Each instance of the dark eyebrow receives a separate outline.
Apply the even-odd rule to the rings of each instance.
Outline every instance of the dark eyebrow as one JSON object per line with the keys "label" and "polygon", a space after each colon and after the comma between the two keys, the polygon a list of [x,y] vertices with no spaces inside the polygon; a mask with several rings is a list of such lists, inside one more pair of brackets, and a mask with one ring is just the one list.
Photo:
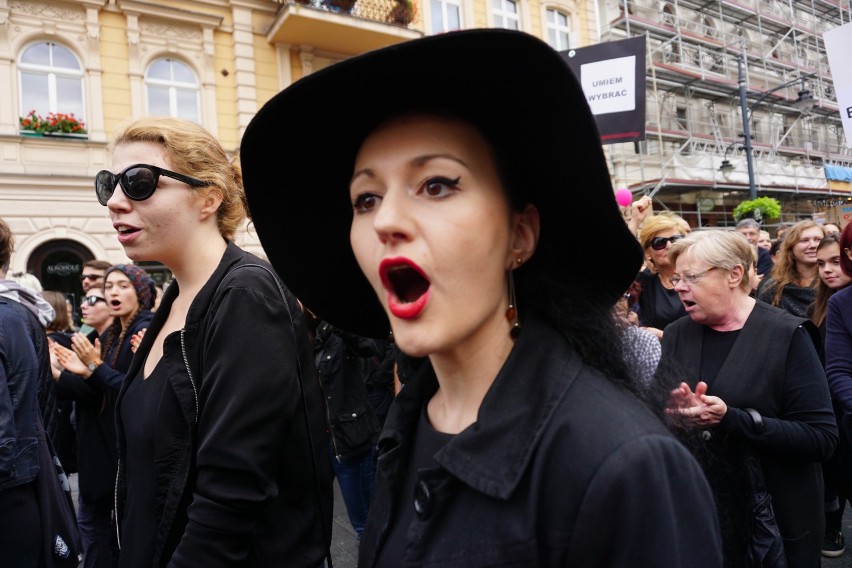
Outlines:
{"label": "dark eyebrow", "polygon": [[[456,162],[469,170],[469,167],[465,161],[458,157],[452,154],[440,153],[428,154],[416,157],[410,161],[410,164],[418,167],[422,166],[432,160],[437,159],[447,159]],[[355,172],[350,180],[350,185],[358,177],[362,175],[369,177],[375,177],[375,171],[369,168],[365,168]]]}

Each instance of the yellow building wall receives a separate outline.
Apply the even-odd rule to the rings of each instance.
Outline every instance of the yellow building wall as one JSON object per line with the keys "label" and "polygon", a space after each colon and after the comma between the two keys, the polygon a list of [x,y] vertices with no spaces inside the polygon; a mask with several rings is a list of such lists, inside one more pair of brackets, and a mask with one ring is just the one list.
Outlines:
{"label": "yellow building wall", "polygon": [[128,119],[132,112],[131,103],[130,86],[128,78],[129,70],[129,53],[125,18],[122,14],[103,12],[99,15],[101,19],[100,38],[100,53],[102,69],[103,101],[104,123],[107,136],[110,140],[118,125]]}
{"label": "yellow building wall", "polygon": [[214,59],[216,94],[216,101],[218,132],[218,137],[224,148],[236,148],[239,144],[239,126],[237,121],[236,102],[236,86],[235,77],[233,36],[229,33],[218,31],[214,33]]}

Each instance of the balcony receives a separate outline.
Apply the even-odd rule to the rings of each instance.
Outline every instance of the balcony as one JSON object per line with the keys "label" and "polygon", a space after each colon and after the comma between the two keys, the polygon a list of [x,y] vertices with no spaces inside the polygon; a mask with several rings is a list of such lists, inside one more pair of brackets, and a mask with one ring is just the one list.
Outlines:
{"label": "balcony", "polygon": [[407,19],[400,11],[401,3],[396,0],[290,0],[279,0],[280,8],[267,34],[269,42],[299,46],[311,46],[315,49],[350,56],[420,37],[424,34],[416,29],[411,29],[412,24],[418,23],[417,3]]}

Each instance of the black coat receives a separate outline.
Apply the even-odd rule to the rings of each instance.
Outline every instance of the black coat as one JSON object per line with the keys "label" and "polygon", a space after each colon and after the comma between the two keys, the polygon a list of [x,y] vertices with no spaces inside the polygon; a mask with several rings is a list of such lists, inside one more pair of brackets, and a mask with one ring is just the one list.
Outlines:
{"label": "black coat", "polygon": [[[324,408],[314,368],[311,344],[298,303],[285,287],[286,304],[267,263],[229,243],[220,264],[193,300],[183,329],[165,337],[163,360],[168,376],[157,414],[154,441],[155,504],[158,520],[154,566],[188,566],[315,567],[321,563],[331,536],[332,478],[323,425]],[[117,403],[117,425],[119,446],[118,517],[121,521],[126,500],[124,464],[127,452],[120,413],[134,411],[121,405],[129,384],[135,380],[180,290],[177,282],[170,284],[132,363]],[[303,377],[304,402],[298,376]]]}
{"label": "black coat", "polygon": [[[699,456],[717,493],[723,530],[744,525],[746,512],[741,506],[748,501],[744,492],[740,444],[749,444],[760,459],[791,568],[819,567],[823,522],[823,496],[820,463],[830,457],[837,442],[837,428],[824,372],[812,341],[812,324],[758,300],[707,393],[721,398],[729,408],[721,422],[710,431]],[[667,327],[663,341],[663,356],[677,362],[687,383],[693,388],[699,380],[704,326],[686,317]],[[742,531],[733,530],[726,538],[728,548],[742,549],[737,540]],[[761,432],[745,408],[758,410],[766,429]],[[731,567],[741,565],[743,557],[729,558]]]}
{"label": "black coat", "polygon": [[367,379],[372,370],[371,359],[384,355],[384,342],[353,335],[334,328],[322,321],[317,328],[315,345],[317,370],[328,410],[328,425],[331,437],[332,451],[337,459],[360,455],[369,450],[374,443],[381,429],[381,424],[368,398]]}
{"label": "black coat", "polygon": [[[418,471],[418,509],[408,530],[407,563],[438,567],[518,566],[624,567],[629,566],[704,567],[721,566],[721,545],[711,492],[697,462],[640,400],[585,364],[574,350],[551,328],[529,316],[515,346],[480,406],[477,422],[452,438],[434,457],[440,466]],[[402,488],[411,441],[424,404],[438,388],[430,363],[425,363],[406,384],[392,406],[380,439],[377,475],[368,525],[362,541],[358,566],[371,568],[393,522],[392,514],[399,499],[413,500],[411,488]]]}

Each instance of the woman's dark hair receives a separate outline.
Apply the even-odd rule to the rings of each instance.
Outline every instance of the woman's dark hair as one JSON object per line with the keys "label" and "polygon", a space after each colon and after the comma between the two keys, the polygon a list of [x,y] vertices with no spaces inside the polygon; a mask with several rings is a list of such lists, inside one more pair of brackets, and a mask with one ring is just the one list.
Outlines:
{"label": "woman's dark hair", "polygon": [[847,250],[852,251],[852,223],[848,223],[841,233],[839,241],[841,252],[840,258],[841,268],[846,275],[852,277],[852,261],[849,257]]}
{"label": "woman's dark hair", "polygon": [[[829,298],[838,290],[833,289],[826,285],[822,278],[818,278],[816,298],[812,307],[811,320],[816,326],[821,326],[825,319],[827,311]],[[818,244],[817,251],[825,247],[836,243],[840,249],[841,266],[845,255],[840,246],[840,236],[836,233],[828,233]]]}

